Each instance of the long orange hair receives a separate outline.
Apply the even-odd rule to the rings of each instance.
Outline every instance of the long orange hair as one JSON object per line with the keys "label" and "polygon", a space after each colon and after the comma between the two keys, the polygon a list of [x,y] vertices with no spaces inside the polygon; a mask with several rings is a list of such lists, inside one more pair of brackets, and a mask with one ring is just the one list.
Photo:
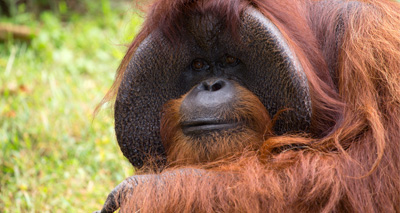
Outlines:
{"label": "long orange hair", "polygon": [[[204,0],[200,1],[178,0],[161,0],[154,3],[143,28],[130,47],[118,70],[116,79],[105,100],[115,96],[127,65],[139,44],[155,29],[160,29],[170,41],[179,43],[179,35],[185,15],[195,10],[215,13],[224,18],[229,30],[235,31],[241,14],[246,7],[252,6],[258,9],[278,27],[299,59],[308,78],[314,108],[312,128],[315,134],[309,135],[286,135],[269,137],[258,150],[245,151],[235,158],[230,158],[196,168],[213,168],[211,172],[199,174],[190,170],[171,168],[173,174],[167,178],[151,179],[133,190],[133,197],[128,196],[121,210],[128,211],[139,208],[141,212],[165,211],[204,212],[378,212],[400,212],[400,7],[397,2],[382,0],[368,0],[361,2],[333,1],[319,2],[315,1],[269,0]],[[275,150],[292,144],[306,144],[304,149],[286,149],[278,152]],[[316,4],[327,6],[312,6]]]}

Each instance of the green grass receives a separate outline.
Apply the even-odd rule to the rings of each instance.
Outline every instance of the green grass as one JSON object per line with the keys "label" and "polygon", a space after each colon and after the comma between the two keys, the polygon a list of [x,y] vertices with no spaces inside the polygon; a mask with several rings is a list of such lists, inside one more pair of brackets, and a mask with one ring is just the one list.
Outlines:
{"label": "green grass", "polygon": [[142,19],[134,13],[132,7],[121,10],[105,10],[98,16],[88,15],[84,16],[73,15],[68,22],[63,23],[55,16],[49,13],[43,13],[38,20],[27,14],[21,14],[11,19],[1,19],[0,22],[10,22],[28,25],[39,30],[38,34],[29,44],[17,41],[8,41],[0,44],[0,212],[90,212],[100,209],[108,193],[121,181],[135,172],[123,156],[116,143],[111,106],[105,106],[93,120],[92,113],[112,83],[116,69],[127,48],[122,45],[130,42],[140,26]]}

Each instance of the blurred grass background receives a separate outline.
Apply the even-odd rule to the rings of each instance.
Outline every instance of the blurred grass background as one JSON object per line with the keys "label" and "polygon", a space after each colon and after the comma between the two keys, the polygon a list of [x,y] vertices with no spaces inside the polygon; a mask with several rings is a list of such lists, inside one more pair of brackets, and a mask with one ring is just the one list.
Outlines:
{"label": "blurred grass background", "polygon": [[134,7],[133,2],[120,0],[78,1],[80,5],[74,9],[67,1],[21,1],[17,4],[13,1],[0,1],[9,5],[8,14],[4,12],[0,15],[0,24],[9,23],[18,26],[26,26],[36,33],[28,41],[13,39],[11,35],[0,41],[0,212],[90,212],[100,209],[108,194],[118,183],[134,173],[133,169],[120,152],[114,134],[114,125],[111,106],[105,106],[93,120],[93,111],[111,85],[117,68],[126,50],[126,46],[133,38],[143,20]]}

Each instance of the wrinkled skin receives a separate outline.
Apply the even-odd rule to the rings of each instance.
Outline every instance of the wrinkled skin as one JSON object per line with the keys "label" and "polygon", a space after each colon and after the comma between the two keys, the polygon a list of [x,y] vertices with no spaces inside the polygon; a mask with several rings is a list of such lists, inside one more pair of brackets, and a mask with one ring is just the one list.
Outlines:
{"label": "wrinkled skin", "polygon": [[[396,65],[380,65],[384,71],[367,69],[379,63],[367,57],[355,59],[347,55],[354,46],[353,54],[361,52],[355,38],[346,44],[346,29],[356,30],[361,16],[375,15],[380,18],[385,16],[374,14],[375,8],[358,2],[330,1],[311,2],[305,1],[279,3],[272,0],[252,1],[241,10],[239,6],[231,6],[239,11],[239,19],[235,22],[230,11],[221,5],[233,5],[241,1],[188,1],[165,0],[154,4],[142,32],[132,45],[132,55],[127,54],[127,60],[122,63],[126,68],[117,80],[118,92],[115,104],[115,128],[118,142],[123,153],[134,166],[139,169],[139,174],[126,179],[111,192],[100,212],[129,211],[135,210],[149,212],[160,207],[169,207],[163,211],[235,212],[258,211],[340,212],[399,212],[400,193],[398,156],[396,150],[382,151],[381,147],[398,147],[399,123],[396,119],[385,122],[385,118],[399,116],[396,94],[389,93],[390,82],[376,82],[387,77]],[[351,78],[358,79],[362,89],[353,89]],[[368,41],[376,50],[382,46],[366,35]],[[163,26],[164,17],[171,19],[169,28]],[[386,52],[378,52],[379,56],[385,60]],[[382,94],[369,99],[379,90]],[[377,166],[381,159],[385,166]],[[396,44],[394,40],[383,44]],[[356,34],[363,38],[360,30]]]}

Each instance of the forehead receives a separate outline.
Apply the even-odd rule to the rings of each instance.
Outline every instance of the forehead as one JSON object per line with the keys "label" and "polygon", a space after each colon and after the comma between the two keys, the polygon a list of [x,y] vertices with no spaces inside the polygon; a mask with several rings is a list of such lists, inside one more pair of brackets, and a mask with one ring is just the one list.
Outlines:
{"label": "forehead", "polygon": [[222,20],[211,14],[201,14],[203,15],[197,14],[199,15],[194,15],[188,18],[185,28],[189,35],[196,43],[199,47],[205,50],[209,50],[219,45],[218,41],[219,41],[221,37],[225,30]]}

